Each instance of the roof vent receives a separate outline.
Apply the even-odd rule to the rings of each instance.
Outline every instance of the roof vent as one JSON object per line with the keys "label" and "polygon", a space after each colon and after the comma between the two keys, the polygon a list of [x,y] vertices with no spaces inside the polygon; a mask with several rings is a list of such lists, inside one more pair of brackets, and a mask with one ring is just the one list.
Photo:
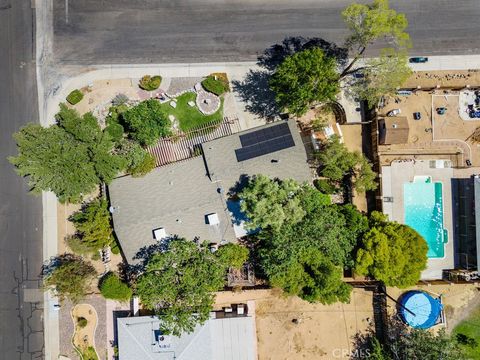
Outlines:
{"label": "roof vent", "polygon": [[218,225],[220,223],[219,218],[217,213],[212,213],[207,215],[208,224],[211,225]]}
{"label": "roof vent", "polygon": [[157,240],[161,240],[167,237],[166,231],[165,228],[161,227],[161,228],[154,229],[153,232],[154,238]]}
{"label": "roof vent", "polygon": [[158,351],[159,352],[166,351],[171,348],[171,337],[165,334],[160,330],[153,330],[154,334],[154,342],[152,345],[154,346],[154,350]]}

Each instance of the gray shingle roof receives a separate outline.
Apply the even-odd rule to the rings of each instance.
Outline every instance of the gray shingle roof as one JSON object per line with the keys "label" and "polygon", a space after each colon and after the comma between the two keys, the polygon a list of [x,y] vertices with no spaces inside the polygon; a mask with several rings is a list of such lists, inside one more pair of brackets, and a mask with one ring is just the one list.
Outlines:
{"label": "gray shingle roof", "polygon": [[[295,147],[289,148],[261,156],[245,161],[237,162],[235,154],[235,149],[241,148],[240,136],[260,129],[256,128],[202,144],[209,173],[213,181],[221,181],[227,189],[235,184],[243,174],[251,176],[258,174],[266,175],[272,178],[277,178],[284,179],[291,178],[301,182],[311,182],[311,176],[310,171],[307,165],[307,156],[297,127],[295,122],[291,120],[288,122],[291,133],[295,143]],[[260,128],[265,128],[278,125],[277,123],[273,123]]]}
{"label": "gray shingle roof", "polygon": [[[205,174],[205,167],[202,157],[197,157],[189,160],[157,168],[142,178],[134,178],[130,176],[115,179],[109,188],[112,205],[115,209],[113,216],[114,229],[119,240],[127,261],[131,261],[140,249],[156,243],[152,233],[154,229],[163,227],[168,235],[176,235],[192,240],[197,236],[201,239],[219,243],[223,240],[234,241],[235,237],[230,218],[226,211],[226,205],[223,194],[217,193],[217,184],[211,182]],[[204,216],[216,212],[221,220],[219,225],[208,225]]]}
{"label": "gray shingle roof", "polygon": [[255,360],[255,345],[256,339],[254,319],[250,316],[216,319],[212,318],[203,325],[198,325],[192,333],[188,334],[184,333],[179,337],[167,335],[164,347],[159,347],[154,331],[159,329],[161,319],[153,316],[117,318],[119,360],[136,360],[140,359],[151,360]]}
{"label": "gray shingle roof", "polygon": [[[294,147],[289,148],[241,162],[237,162],[234,150],[241,147],[239,136],[260,129],[258,128],[211,141],[203,144],[204,157],[199,157],[157,168],[143,178],[135,178],[128,176],[115,179],[109,187],[110,198],[114,208],[113,219],[115,231],[127,260],[131,261],[141,248],[157,243],[152,234],[154,229],[163,227],[169,235],[176,235],[190,239],[198,238],[219,243],[223,240],[228,241],[235,241],[235,235],[226,203],[226,192],[244,175],[262,174],[274,178],[286,179],[291,178],[301,182],[308,182],[312,179],[307,163],[306,152],[294,121],[289,121],[289,127],[295,143]],[[212,213],[217,213],[221,224],[213,226],[207,223],[205,216]],[[273,124],[261,128],[277,125]]]}

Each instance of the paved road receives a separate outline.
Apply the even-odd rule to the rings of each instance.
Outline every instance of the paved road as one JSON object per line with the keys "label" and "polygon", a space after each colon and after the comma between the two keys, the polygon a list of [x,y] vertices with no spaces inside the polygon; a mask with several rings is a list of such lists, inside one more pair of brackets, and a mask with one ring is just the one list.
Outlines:
{"label": "paved road", "polygon": [[32,23],[33,17],[30,0],[0,0],[0,221],[0,358],[10,360],[41,359],[43,350],[42,303],[23,302],[33,300],[31,289],[38,288],[38,276],[42,262],[42,220],[41,199],[28,194],[27,186],[14,172],[12,167],[5,158],[16,153],[16,147],[11,135],[27,122],[37,120],[38,112],[35,69],[32,42]]}
{"label": "paved road", "polygon": [[[267,47],[280,41],[287,36],[316,36],[341,43],[345,33],[340,15],[341,10],[353,0],[74,0],[54,0],[55,53],[57,60],[78,64],[97,63],[118,63],[139,62],[143,63],[229,61],[252,60]],[[393,7],[407,14],[410,24],[409,30],[415,45],[413,52],[420,54],[449,54],[480,53],[480,0],[390,0]]]}

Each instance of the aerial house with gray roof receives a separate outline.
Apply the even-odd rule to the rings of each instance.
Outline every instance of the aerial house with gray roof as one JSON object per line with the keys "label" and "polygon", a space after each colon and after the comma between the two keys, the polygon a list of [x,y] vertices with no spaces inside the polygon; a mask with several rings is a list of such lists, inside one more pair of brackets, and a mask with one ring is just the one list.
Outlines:
{"label": "aerial house with gray roof", "polygon": [[195,239],[220,244],[234,241],[246,233],[234,214],[235,204],[228,202],[228,193],[242,178],[259,174],[282,179],[291,178],[301,182],[310,182],[312,177],[307,161],[307,154],[297,127],[294,121],[289,121],[271,124],[207,142],[201,145],[203,155],[157,168],[142,178],[126,176],[115,179],[109,187],[112,208],[114,228],[127,261],[132,261],[140,249],[153,245],[163,238],[175,235],[189,239]]}

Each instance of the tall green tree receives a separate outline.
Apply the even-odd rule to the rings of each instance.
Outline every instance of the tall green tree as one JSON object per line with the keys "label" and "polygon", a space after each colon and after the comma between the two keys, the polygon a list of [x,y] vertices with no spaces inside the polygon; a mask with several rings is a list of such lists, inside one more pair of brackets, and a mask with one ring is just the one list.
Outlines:
{"label": "tall green tree", "polygon": [[71,215],[70,219],[73,223],[76,229],[77,233],[76,235],[85,246],[93,251],[98,250],[110,244],[113,239],[112,234],[113,230],[111,224],[111,216],[108,207],[108,202],[102,198],[101,199],[97,199],[87,204],[80,210]]}
{"label": "tall green tree", "polygon": [[160,103],[154,99],[150,99],[144,101],[120,114],[121,120],[131,138],[142,145],[153,145],[160,137],[164,137],[171,134],[171,124],[166,115],[163,111]]}
{"label": "tall green tree", "polygon": [[53,290],[55,293],[61,300],[68,299],[74,303],[76,303],[86,295],[93,279],[96,275],[96,271],[92,265],[81,258],[71,254],[64,254],[54,258],[44,270],[43,284],[46,290]]}
{"label": "tall green tree", "polygon": [[356,260],[355,271],[360,274],[370,276],[385,283],[388,286],[394,286],[402,288],[415,285],[419,281],[421,272],[426,268],[428,246],[424,238],[413,229],[406,225],[388,221],[385,215],[378,212],[373,212],[370,219],[370,230],[363,237],[356,256]]}
{"label": "tall green tree", "polygon": [[[362,72],[363,77],[353,79],[349,84],[349,92],[355,97],[363,100],[367,100],[370,106],[374,106],[382,95],[391,94],[406,81],[411,74],[407,61],[407,50],[411,45],[410,38],[406,30],[408,23],[405,15],[390,8],[388,0],[375,0],[369,4],[362,4],[354,3],[348,6],[342,13],[345,22],[350,32],[346,40],[346,47],[350,50],[351,62],[345,67],[340,76],[341,80],[351,74]],[[380,41],[388,45],[381,50],[381,54],[379,58],[364,59],[364,53],[370,46]]]}
{"label": "tall green tree", "polygon": [[18,156],[9,158],[9,160],[17,169],[18,174],[22,176],[28,176],[32,192],[53,191],[62,203],[68,202],[73,203],[82,201],[83,196],[93,191],[98,183],[102,181],[108,183],[126,166],[126,162],[121,156],[114,154],[114,143],[109,134],[101,130],[96,118],[90,113],[80,116],[76,110],[70,109],[65,105],[61,103],[60,111],[56,116],[57,124],[46,128],[31,123],[14,135],[19,152]]}
{"label": "tall green tree", "polygon": [[311,48],[294,54],[286,58],[276,69],[271,78],[269,83],[271,88],[276,94],[276,100],[280,108],[298,116],[303,115],[311,105],[317,103],[334,101],[336,96],[339,91],[339,76],[337,72],[336,58],[326,56],[324,52],[319,48]]}
{"label": "tall green tree", "polygon": [[331,304],[338,301],[346,303],[350,301],[351,286],[342,281],[342,269],[331,262],[319,249],[309,248],[299,252],[296,257],[292,257],[287,261],[283,261],[270,267],[267,271],[271,285],[282,288],[287,293],[291,295],[296,295],[305,300],[311,302],[320,302],[324,304]]}
{"label": "tall green tree", "polygon": [[241,209],[250,220],[246,225],[249,229],[268,228],[278,229],[286,221],[294,223],[299,222],[305,214],[304,210],[300,206],[300,200],[296,195],[302,191],[302,186],[293,180],[289,179],[281,181],[279,180],[272,180],[262,174],[251,178],[246,186],[238,195],[241,201]]}
{"label": "tall green tree", "polygon": [[55,125],[45,129],[39,125],[29,124],[13,135],[20,153],[15,157],[9,157],[9,161],[15,166],[19,176],[29,176],[29,185],[33,193],[40,194],[42,190],[53,191],[62,203],[67,202],[79,202],[84,195],[93,191],[98,180],[94,166],[90,159],[87,145],[76,140],[72,135]]}
{"label": "tall green tree", "polygon": [[167,250],[153,255],[147,262],[145,272],[139,276],[136,286],[138,294],[144,306],[157,312],[161,317],[163,330],[177,336],[184,332],[192,332],[197,324],[203,324],[208,318],[214,302],[214,292],[222,288],[225,283],[226,269],[223,262],[205,246],[198,246],[194,242],[183,239],[173,239],[169,244]]}
{"label": "tall green tree", "polygon": [[[358,240],[369,227],[366,218],[353,207],[343,207],[331,204],[328,196],[309,186],[301,186],[290,180],[289,186],[296,190],[286,192],[288,201],[294,200],[303,215],[301,218],[286,216],[274,225],[263,226],[259,233],[255,235],[257,242],[255,252],[259,267],[272,285],[280,287],[289,294],[299,296],[307,301],[329,303],[336,301],[348,301],[351,288],[342,282],[342,267],[353,264],[352,253]],[[263,186],[256,189],[255,196],[250,198],[249,209],[256,209],[257,203],[266,204],[283,204],[278,195],[284,191],[281,181],[258,177],[252,181],[261,181]],[[251,221],[258,221],[256,215],[262,219],[263,212],[248,216]],[[263,187],[267,187],[268,191],[262,191]]]}
{"label": "tall green tree", "polygon": [[382,96],[393,95],[413,73],[408,64],[408,58],[405,52],[396,52],[391,49],[384,49],[379,58],[373,58],[366,61],[365,66],[362,70],[363,77],[352,81],[348,90],[353,96],[367,101],[372,106],[376,105]]}
{"label": "tall green tree", "polygon": [[362,4],[354,3],[345,8],[342,14],[345,23],[350,32],[346,39],[345,44],[351,52],[353,59],[343,72],[342,77],[351,72],[353,67],[369,47],[379,41],[387,42],[388,46],[400,50],[406,49],[410,46],[410,38],[406,30],[408,23],[406,16],[390,8],[388,0],[375,0],[369,4]]}
{"label": "tall green tree", "polygon": [[358,152],[350,152],[337,136],[333,136],[326,141],[321,149],[316,155],[321,164],[321,175],[335,182],[340,182],[347,176],[351,176],[353,185],[357,191],[362,192],[376,189],[377,185],[376,180],[376,174],[373,170],[371,164],[363,155]]}

